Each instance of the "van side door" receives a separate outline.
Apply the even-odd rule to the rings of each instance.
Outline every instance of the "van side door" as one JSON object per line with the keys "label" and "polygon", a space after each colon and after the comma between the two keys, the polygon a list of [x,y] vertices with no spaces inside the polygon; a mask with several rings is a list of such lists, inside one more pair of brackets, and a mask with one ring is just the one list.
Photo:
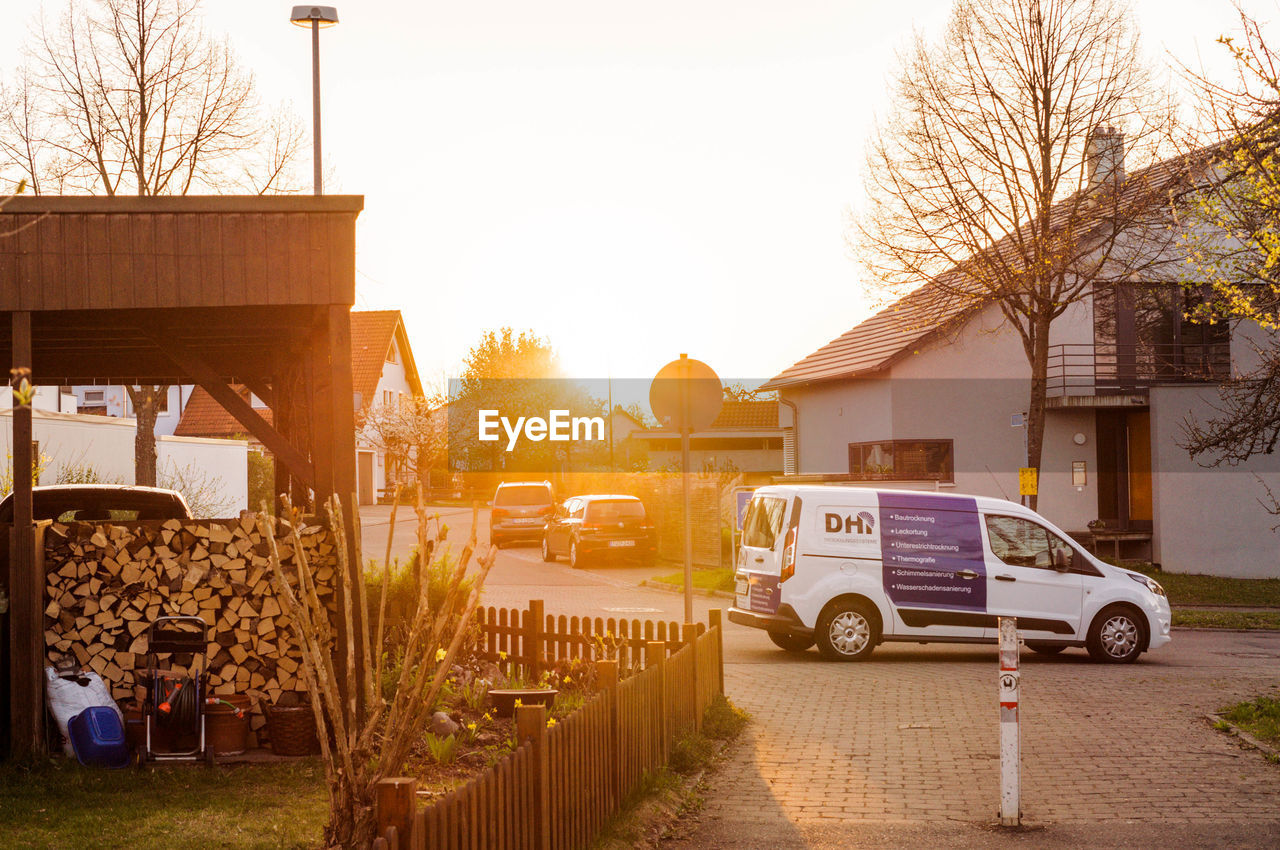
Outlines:
{"label": "van side door", "polygon": [[991,619],[986,607],[986,566],[977,508],[974,499],[940,498],[928,494],[880,492],[879,511],[883,585],[894,614],[893,629],[886,627],[886,634],[954,641],[979,641],[992,637]]}
{"label": "van side door", "polygon": [[996,514],[984,514],[984,529],[988,543],[987,593],[989,610],[992,615],[1018,617],[1018,630],[1026,640],[1073,640],[1079,636],[1083,598],[1083,577],[1071,568],[1075,560],[1073,546],[1046,527],[1028,518]]}

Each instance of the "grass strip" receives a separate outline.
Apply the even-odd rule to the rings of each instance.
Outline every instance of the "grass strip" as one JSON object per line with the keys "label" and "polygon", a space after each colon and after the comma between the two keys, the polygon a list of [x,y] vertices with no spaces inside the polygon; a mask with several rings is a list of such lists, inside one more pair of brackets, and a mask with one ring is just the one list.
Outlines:
{"label": "grass strip", "polygon": [[672,824],[700,809],[704,801],[699,793],[696,778],[715,762],[724,745],[737,738],[750,721],[750,716],[722,695],[717,695],[704,712],[702,732],[689,732],[674,740],[669,764],[646,776],[641,784],[624,801],[621,811],[610,820],[591,845],[594,850],[629,850],[633,848],[655,846]]}
{"label": "grass strip", "polygon": [[[734,588],[734,570],[730,568],[712,568],[710,569],[694,569],[692,573],[692,584],[695,589],[704,590],[715,590],[733,592]],[[650,580],[683,588],[684,578],[683,572],[679,572],[654,578]]]}
{"label": "grass strip", "polygon": [[1156,579],[1165,589],[1172,605],[1236,605],[1280,608],[1280,579],[1243,579],[1193,574],[1181,574],[1153,570],[1149,563],[1142,562],[1120,562],[1120,566],[1142,572]]}
{"label": "grass strip", "polygon": [[1264,743],[1273,746],[1280,746],[1280,698],[1263,696],[1252,700],[1242,702],[1220,711],[1220,716],[1225,720],[1248,733]]}
{"label": "grass strip", "polygon": [[0,766],[0,810],[4,836],[0,843],[7,848],[92,848],[191,847],[245,850],[318,847],[322,842],[322,829],[328,814],[322,766],[316,761],[279,765],[249,765],[210,768],[192,765],[115,770],[88,768],[59,759],[32,767]]}
{"label": "grass strip", "polygon": [[1212,628],[1254,630],[1280,630],[1280,612],[1217,611],[1209,610],[1179,610],[1175,608],[1173,612],[1173,626],[1184,628]]}

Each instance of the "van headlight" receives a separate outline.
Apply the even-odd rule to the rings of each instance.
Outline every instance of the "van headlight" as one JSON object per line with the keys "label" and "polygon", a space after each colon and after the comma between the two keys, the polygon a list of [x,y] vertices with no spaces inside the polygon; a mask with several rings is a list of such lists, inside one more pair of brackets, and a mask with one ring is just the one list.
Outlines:
{"label": "van headlight", "polygon": [[1129,577],[1136,582],[1142,584],[1146,587],[1155,595],[1159,597],[1167,597],[1167,594],[1161,585],[1153,579],[1144,575],[1128,573]]}

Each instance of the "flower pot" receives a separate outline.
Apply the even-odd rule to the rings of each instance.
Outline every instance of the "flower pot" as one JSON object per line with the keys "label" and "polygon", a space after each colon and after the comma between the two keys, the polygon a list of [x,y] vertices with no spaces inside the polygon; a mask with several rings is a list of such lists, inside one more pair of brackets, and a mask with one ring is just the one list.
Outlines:
{"label": "flower pot", "polygon": [[311,706],[307,704],[290,706],[273,705],[266,708],[267,727],[271,748],[274,754],[282,756],[303,756],[319,752],[319,745],[316,734],[315,721]]}
{"label": "flower pot", "polygon": [[211,698],[217,702],[204,705],[206,743],[206,747],[216,755],[232,755],[242,753],[246,750],[249,725],[249,711],[252,705],[250,698],[246,695],[234,694],[230,695],[215,695]]}
{"label": "flower pot", "polygon": [[488,690],[488,696],[495,709],[497,715],[501,717],[509,717],[513,715],[517,700],[523,705],[542,705],[548,708],[554,705],[558,690],[546,688],[538,689],[492,689]]}

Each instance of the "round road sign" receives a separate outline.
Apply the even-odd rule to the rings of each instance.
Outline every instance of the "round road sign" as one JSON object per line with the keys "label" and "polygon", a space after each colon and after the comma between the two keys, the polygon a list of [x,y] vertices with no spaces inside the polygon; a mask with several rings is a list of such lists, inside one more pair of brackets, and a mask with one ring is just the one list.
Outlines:
{"label": "round road sign", "polygon": [[682,355],[680,359],[672,361],[662,368],[652,382],[649,396],[650,406],[656,418],[667,428],[695,431],[709,427],[719,414],[723,403],[723,389],[720,379],[707,364]]}

